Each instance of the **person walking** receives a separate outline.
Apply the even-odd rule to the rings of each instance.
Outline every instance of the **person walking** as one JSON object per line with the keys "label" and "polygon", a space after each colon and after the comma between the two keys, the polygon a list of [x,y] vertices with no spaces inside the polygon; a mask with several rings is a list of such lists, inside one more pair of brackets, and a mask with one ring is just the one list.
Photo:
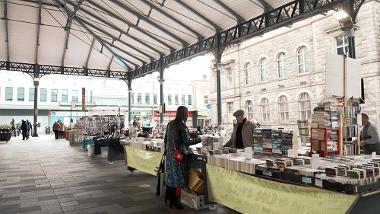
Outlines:
{"label": "person walking", "polygon": [[12,117],[11,124],[12,135],[16,137],[16,129],[14,117],[13,119]]}
{"label": "person walking", "polygon": [[21,131],[21,122],[20,122],[18,123],[17,123],[16,127],[17,137],[20,135]]}
{"label": "person walking", "polygon": [[27,120],[26,119],[27,129],[27,139],[29,139],[29,137],[32,133],[32,127],[31,123]]}
{"label": "person walking", "polygon": [[64,138],[64,132],[65,128],[63,122],[60,120],[58,121],[59,125],[59,138],[62,139]]}
{"label": "person walking", "polygon": [[187,166],[185,158],[181,161],[178,157],[180,152],[183,156],[189,155],[191,151],[189,147],[202,141],[199,137],[193,140],[192,141],[189,135],[189,131],[186,125],[186,123],[188,116],[188,111],[187,107],[183,106],[179,106],[176,113],[176,118],[168,123],[166,131],[165,140],[164,138],[166,156],[165,161],[166,177],[165,175],[166,182],[165,205],[169,199],[171,209],[173,205],[177,209],[183,209],[183,207],[180,203],[179,200],[181,188],[185,187],[186,179]]}
{"label": "person walking", "polygon": [[27,137],[27,133],[28,129],[26,121],[22,120],[21,125],[22,140],[25,140]]}
{"label": "person walking", "polygon": [[53,131],[55,135],[55,139],[58,139],[59,129],[60,129],[60,125],[57,120],[53,125]]}

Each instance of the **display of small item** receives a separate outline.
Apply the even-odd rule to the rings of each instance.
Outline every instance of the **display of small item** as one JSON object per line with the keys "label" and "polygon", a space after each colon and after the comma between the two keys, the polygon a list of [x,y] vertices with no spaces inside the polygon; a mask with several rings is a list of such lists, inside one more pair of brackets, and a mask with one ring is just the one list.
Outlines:
{"label": "display of small item", "polygon": [[288,150],[293,148],[293,133],[290,131],[281,130],[267,129],[256,129],[253,136],[254,136],[254,141],[253,148],[254,154],[258,154],[259,155],[261,154],[271,156],[271,155],[276,156],[286,156],[288,151]]}

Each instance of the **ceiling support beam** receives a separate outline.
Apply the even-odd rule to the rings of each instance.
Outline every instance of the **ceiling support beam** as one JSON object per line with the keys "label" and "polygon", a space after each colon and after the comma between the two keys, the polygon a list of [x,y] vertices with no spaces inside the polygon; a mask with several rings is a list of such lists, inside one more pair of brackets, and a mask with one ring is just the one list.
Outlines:
{"label": "ceiling support beam", "polygon": [[234,16],[238,24],[239,24],[246,21],[245,18],[244,18],[237,13],[221,1],[219,0],[215,0],[215,2],[229,13]]}
{"label": "ceiling support beam", "polygon": [[38,64],[38,54],[40,43],[40,31],[42,20],[42,15],[41,17],[42,9],[42,0],[39,0],[38,6],[39,4],[38,13],[38,17],[37,34],[36,44],[35,57],[35,64]]}
{"label": "ceiling support beam", "polygon": [[188,46],[189,45],[187,42],[176,35],[168,30],[164,28],[152,21],[143,14],[141,14],[133,10],[127,6],[119,0],[109,0],[112,2],[130,13],[131,13],[138,18],[138,23],[140,19],[148,23],[164,33],[168,35],[176,40],[184,47]]}
{"label": "ceiling support beam", "polygon": [[113,54],[112,56],[109,63],[108,62],[107,71],[109,71],[114,58]]}
{"label": "ceiling support beam", "polygon": [[[105,19],[100,17],[93,13],[83,8],[82,7],[81,12],[85,13],[102,22],[106,25],[114,29],[115,30],[119,31],[120,34],[125,34],[137,42],[156,52],[157,52],[158,55],[164,55],[164,53],[163,52],[148,44],[140,42],[142,40],[132,35],[127,34],[127,33],[117,26],[111,22]],[[120,35],[118,39],[115,41],[123,41],[120,39],[121,35]]]}
{"label": "ceiling support beam", "polygon": [[272,6],[265,0],[257,0],[263,7],[264,8],[264,12],[266,12],[274,10],[273,6]]}
{"label": "ceiling support beam", "polygon": [[[112,11],[96,3],[96,1],[90,1],[87,3],[89,3],[103,11],[108,15],[122,22],[127,25],[128,25],[129,28],[132,28],[148,37],[153,40],[163,45],[171,51],[175,50],[174,49],[171,45],[157,38],[144,30],[139,28],[129,21],[123,17],[119,16],[121,15],[116,14]],[[130,35],[129,33],[128,35]]]}
{"label": "ceiling support beam", "polygon": [[[15,71],[26,73],[33,77],[35,73],[35,69],[38,69],[40,76],[52,74],[74,75],[77,76],[85,76],[85,69],[78,67],[66,67],[47,65],[38,65],[26,63],[10,62],[4,61],[0,61],[0,70],[4,70]],[[123,71],[110,71],[99,69],[87,69],[88,73],[88,76],[99,77],[105,77],[106,72],[110,72],[110,78],[123,79],[127,78],[127,72]],[[7,68],[8,65],[8,70]]]}
{"label": "ceiling support beam", "polygon": [[197,11],[193,8],[189,6],[183,2],[181,1],[183,0],[178,0],[174,1],[176,2],[185,8],[193,13],[207,22],[216,30],[214,31],[220,32],[222,29],[215,23]]}
{"label": "ceiling support beam", "polygon": [[150,1],[146,1],[143,3],[147,3],[151,8],[156,10],[162,14],[169,18],[181,26],[189,31],[193,34],[198,38],[198,40],[203,38],[203,36],[195,30],[187,26],[186,24],[179,20],[175,18],[160,8],[155,5],[155,4]]}
{"label": "ceiling support beam", "polygon": [[88,68],[88,65],[91,54],[94,46],[95,40],[95,38],[93,38],[89,51],[89,53],[88,53],[84,67],[84,68]]}
{"label": "ceiling support beam", "polygon": [[[79,10],[81,5],[84,0],[79,0],[77,4],[75,5],[74,6],[74,10],[72,14],[73,15],[68,16],[68,18],[64,29],[67,31],[69,27],[70,28],[71,28],[71,24],[73,19],[76,15],[76,14]],[[70,1],[66,2],[66,3],[70,3],[68,2]]]}
{"label": "ceiling support beam", "polygon": [[[121,43],[127,47],[130,48],[135,51],[147,58],[149,59],[147,60],[153,60],[153,58],[133,46],[132,46],[125,42],[115,37],[110,33],[89,22],[79,17],[77,17],[74,19],[80,23],[82,23],[87,26],[85,27],[88,28],[88,26],[106,35],[112,39]],[[129,56],[137,60],[143,64],[146,63],[146,62],[139,58],[138,58],[130,53],[129,52]],[[101,44],[103,44],[104,42]]]}
{"label": "ceiling support beam", "polygon": [[[65,26],[64,29],[66,31],[65,38],[64,49],[61,61],[61,66],[64,66],[65,62],[66,53],[68,48],[69,39],[70,35],[72,21],[75,17],[76,13],[79,9],[81,4],[83,1],[84,0],[79,0],[78,4],[74,8],[74,13],[70,15],[68,15],[68,18]],[[63,3],[59,2],[56,1],[58,8],[59,6],[64,7],[66,3],[67,2]]]}
{"label": "ceiling support beam", "polygon": [[[125,63],[127,62],[136,67],[138,67],[138,65],[125,59],[114,52],[111,48],[104,44],[103,40],[96,34],[92,31],[91,31],[89,27],[83,23],[82,22],[83,20],[75,16],[73,16],[73,20],[75,20],[96,39],[100,43],[114,55],[118,58],[119,58],[121,62],[125,65],[127,70],[130,70],[130,66]],[[62,7],[69,17],[70,16],[72,15],[72,11],[67,8],[66,5],[61,3],[60,0],[53,0]]]}
{"label": "ceiling support beam", "polygon": [[8,11],[7,6],[8,0],[4,0],[4,18],[6,39],[5,42],[7,43],[6,48],[7,57],[7,61],[11,60],[10,59],[9,37],[8,19]]}

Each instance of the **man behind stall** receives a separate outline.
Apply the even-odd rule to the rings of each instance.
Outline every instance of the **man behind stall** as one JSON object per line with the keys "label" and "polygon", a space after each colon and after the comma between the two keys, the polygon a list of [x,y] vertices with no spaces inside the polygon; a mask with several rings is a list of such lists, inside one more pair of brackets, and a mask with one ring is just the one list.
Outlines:
{"label": "man behind stall", "polygon": [[361,131],[361,139],[360,144],[366,154],[370,154],[373,152],[377,152],[375,153],[380,154],[380,144],[379,135],[376,126],[369,121],[369,118],[367,114],[363,113],[362,114],[362,123],[363,127]]}
{"label": "man behind stall", "polygon": [[256,127],[256,125],[249,121],[248,121],[244,115],[244,111],[243,110],[239,110],[235,112],[234,111],[233,116],[236,118],[237,124],[234,125],[233,132],[230,139],[224,146],[229,147],[240,149],[244,149],[246,147],[251,147],[253,144],[254,139],[253,138],[253,133]]}

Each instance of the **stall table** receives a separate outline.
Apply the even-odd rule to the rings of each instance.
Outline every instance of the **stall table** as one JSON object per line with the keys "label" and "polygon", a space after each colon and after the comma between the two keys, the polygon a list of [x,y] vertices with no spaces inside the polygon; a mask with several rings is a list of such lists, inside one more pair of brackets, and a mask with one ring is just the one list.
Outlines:
{"label": "stall table", "polygon": [[325,214],[350,213],[354,214],[359,213],[379,213],[379,208],[378,201],[380,197],[379,191],[374,188],[372,192],[361,193],[352,195],[313,187],[286,183],[270,180],[208,164],[207,165],[207,176],[209,200],[223,205],[242,213],[299,213],[316,214],[323,213]]}
{"label": "stall table", "polygon": [[157,175],[157,170],[161,161],[163,154],[164,153],[158,152],[148,151],[133,147],[126,145],[124,145],[125,151],[125,162],[127,166],[138,170],[155,176]]}

